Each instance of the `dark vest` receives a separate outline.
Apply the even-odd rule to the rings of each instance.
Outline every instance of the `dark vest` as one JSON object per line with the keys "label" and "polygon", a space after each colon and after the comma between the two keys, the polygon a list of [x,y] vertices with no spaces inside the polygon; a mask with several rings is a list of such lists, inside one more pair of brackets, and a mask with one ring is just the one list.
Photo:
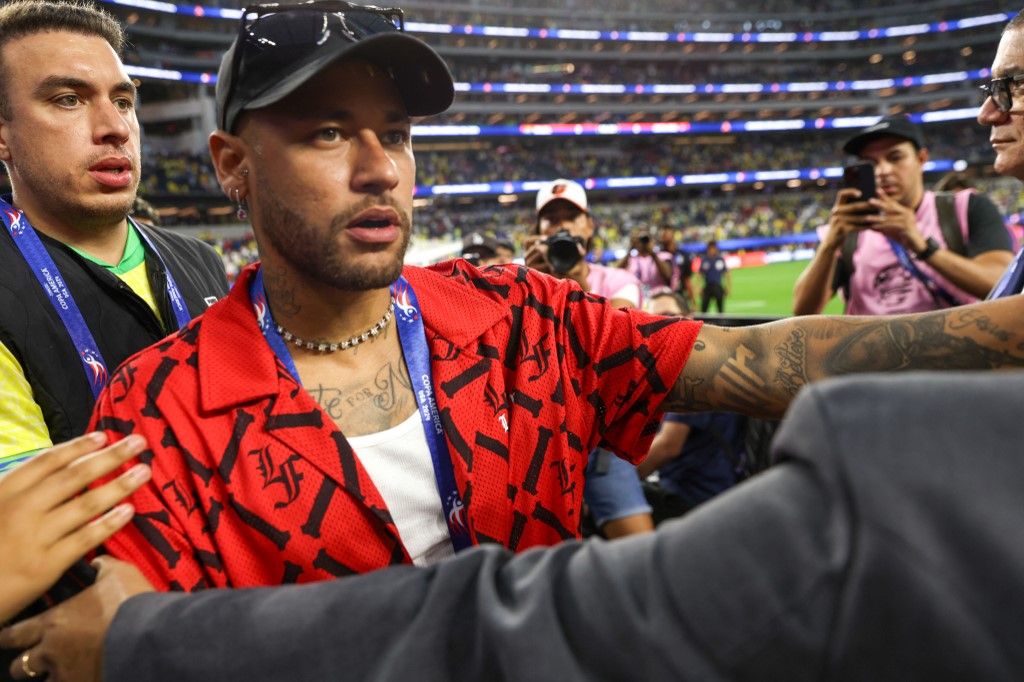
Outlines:
{"label": "dark vest", "polygon": [[[111,373],[127,358],[176,330],[176,322],[166,291],[166,273],[160,259],[171,272],[193,317],[203,312],[213,301],[226,294],[227,284],[222,260],[211,247],[193,238],[148,226],[139,226],[154,242],[160,255],[158,259],[146,244],[146,262],[149,282],[162,317],[162,323],[147,305],[128,285],[102,267],[84,259],[63,244],[40,233],[40,238],[58,267],[87,324]],[[35,401],[40,405],[52,442],[61,442],[84,432],[92,413],[93,396],[75,348],[61,320],[7,230],[0,230],[0,339],[19,362],[32,389]]]}

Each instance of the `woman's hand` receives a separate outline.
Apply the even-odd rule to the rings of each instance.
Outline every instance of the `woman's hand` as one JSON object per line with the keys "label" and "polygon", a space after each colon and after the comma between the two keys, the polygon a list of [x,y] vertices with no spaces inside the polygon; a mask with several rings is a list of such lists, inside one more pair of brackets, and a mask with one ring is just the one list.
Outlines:
{"label": "woman's hand", "polygon": [[0,622],[9,619],[50,588],[70,566],[125,525],[134,513],[133,506],[122,501],[150,478],[150,468],[143,464],[138,464],[99,488],[83,491],[90,483],[113,471],[143,450],[146,442],[139,436],[130,436],[109,447],[100,449],[107,442],[104,433],[92,433],[53,447],[0,477]]}

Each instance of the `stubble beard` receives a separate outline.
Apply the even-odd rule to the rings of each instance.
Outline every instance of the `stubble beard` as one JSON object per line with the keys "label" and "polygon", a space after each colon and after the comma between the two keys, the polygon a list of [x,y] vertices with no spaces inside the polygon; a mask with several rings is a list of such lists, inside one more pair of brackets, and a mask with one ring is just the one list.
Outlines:
{"label": "stubble beard", "polygon": [[30,190],[33,196],[45,202],[46,211],[49,215],[71,217],[71,222],[75,230],[99,233],[118,225],[128,216],[134,204],[138,186],[133,187],[130,195],[125,196],[123,201],[100,204],[83,201],[70,185],[68,179],[49,172],[47,168],[38,168],[30,164],[13,164],[12,173],[22,181],[15,184],[15,190],[19,186]]}
{"label": "stubble beard", "polygon": [[[264,185],[259,190],[261,195],[260,222],[271,246],[298,273],[336,289],[346,291],[364,291],[388,287],[400,277],[410,238],[410,216],[400,207],[386,197],[371,197],[348,210],[333,217],[326,230],[310,225],[303,216],[293,210]],[[390,261],[379,265],[367,265],[347,261],[338,243],[338,237],[352,219],[367,208],[386,204],[398,212],[401,231],[401,242],[398,251]]]}

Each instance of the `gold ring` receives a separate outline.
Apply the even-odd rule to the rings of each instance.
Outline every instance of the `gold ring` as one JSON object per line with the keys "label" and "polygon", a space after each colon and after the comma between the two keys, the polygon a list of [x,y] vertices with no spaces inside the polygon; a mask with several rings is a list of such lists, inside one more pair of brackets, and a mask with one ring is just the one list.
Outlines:
{"label": "gold ring", "polygon": [[42,676],[43,674],[32,669],[29,664],[30,653],[27,651],[22,654],[20,661],[22,670],[28,678],[34,678]]}

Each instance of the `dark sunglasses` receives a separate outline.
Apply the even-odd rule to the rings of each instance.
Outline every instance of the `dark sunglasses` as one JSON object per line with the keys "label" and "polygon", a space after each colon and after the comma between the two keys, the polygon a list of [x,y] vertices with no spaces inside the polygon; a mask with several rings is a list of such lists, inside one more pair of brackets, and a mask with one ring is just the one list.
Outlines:
{"label": "dark sunglasses", "polygon": [[1015,75],[992,79],[989,83],[981,85],[980,88],[986,96],[991,98],[999,111],[1005,113],[1009,112],[1012,107],[1012,102],[1011,85],[1019,82],[1024,81],[1024,73]]}
{"label": "dark sunglasses", "polygon": [[384,33],[404,32],[404,13],[401,9],[352,4],[343,0],[314,0],[298,4],[270,3],[248,6],[243,10],[230,71],[230,83],[237,88],[243,57],[247,68],[270,73],[284,65],[298,61],[317,50],[333,35],[339,35],[352,42],[357,42],[370,36]]}

